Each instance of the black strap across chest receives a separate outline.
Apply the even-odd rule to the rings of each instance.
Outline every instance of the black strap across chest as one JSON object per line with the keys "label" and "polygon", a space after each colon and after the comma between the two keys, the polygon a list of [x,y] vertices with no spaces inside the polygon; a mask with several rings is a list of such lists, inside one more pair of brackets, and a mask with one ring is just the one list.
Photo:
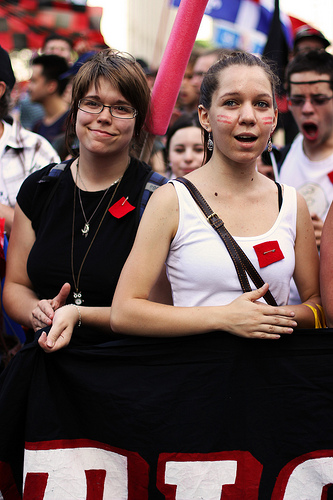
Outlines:
{"label": "black strap across chest", "polygon": [[[255,285],[258,288],[262,287],[265,283],[247,256],[228,231],[225,227],[221,218],[214,212],[198,190],[189,180],[181,177],[175,179],[186,186],[193,198],[201,209],[209,222],[223,240],[235,266],[236,270],[243,292],[247,292],[252,291],[247,275],[248,274]],[[277,304],[269,289],[263,297],[268,304],[276,306]],[[281,187],[279,184],[279,207],[282,203],[282,192]]]}

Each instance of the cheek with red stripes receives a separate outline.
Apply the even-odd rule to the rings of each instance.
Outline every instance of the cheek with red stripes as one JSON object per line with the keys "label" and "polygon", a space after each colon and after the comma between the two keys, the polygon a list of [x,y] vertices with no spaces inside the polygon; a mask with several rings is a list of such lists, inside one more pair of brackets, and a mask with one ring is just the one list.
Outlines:
{"label": "cheek with red stripes", "polygon": [[232,122],[232,120],[230,116],[223,114],[218,114],[217,117],[217,121],[218,123],[231,124]]}

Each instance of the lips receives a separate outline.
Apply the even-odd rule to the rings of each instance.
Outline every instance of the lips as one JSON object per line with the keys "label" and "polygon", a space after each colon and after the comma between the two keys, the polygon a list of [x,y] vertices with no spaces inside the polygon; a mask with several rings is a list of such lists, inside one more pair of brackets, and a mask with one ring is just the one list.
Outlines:
{"label": "lips", "polygon": [[235,139],[240,142],[245,143],[252,143],[256,141],[257,140],[257,136],[245,134],[240,134],[236,136],[235,135]]}
{"label": "lips", "polygon": [[318,127],[315,123],[311,122],[306,122],[308,123],[303,123],[302,128],[303,136],[304,134],[305,138],[311,141],[313,141],[317,139],[318,135]]}
{"label": "lips", "polygon": [[98,135],[108,137],[112,136],[114,135],[110,133],[105,130],[97,129],[90,129],[91,132]]}

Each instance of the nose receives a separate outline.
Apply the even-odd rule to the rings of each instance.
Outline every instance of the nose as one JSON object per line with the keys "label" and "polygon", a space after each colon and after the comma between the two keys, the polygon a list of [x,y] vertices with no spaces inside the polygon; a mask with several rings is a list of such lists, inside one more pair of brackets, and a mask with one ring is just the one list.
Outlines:
{"label": "nose", "polygon": [[240,108],[240,113],[239,118],[241,123],[255,123],[256,119],[254,110],[252,104],[253,103],[243,103],[241,107]]}
{"label": "nose", "polygon": [[186,148],[184,154],[184,161],[187,163],[191,163],[193,160],[193,152],[192,148]]}
{"label": "nose", "polygon": [[104,106],[103,110],[98,114],[98,120],[111,121],[112,117],[111,112],[111,107],[107,106]]}
{"label": "nose", "polygon": [[306,114],[315,112],[314,111],[314,107],[312,103],[310,97],[306,98],[302,107],[302,112]]}

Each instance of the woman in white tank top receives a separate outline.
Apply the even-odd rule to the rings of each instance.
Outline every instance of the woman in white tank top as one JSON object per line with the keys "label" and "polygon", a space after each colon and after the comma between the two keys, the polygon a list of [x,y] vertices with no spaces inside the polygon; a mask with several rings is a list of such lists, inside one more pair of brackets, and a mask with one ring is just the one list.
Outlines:
{"label": "woman in white tank top", "polygon": [[[120,277],[111,310],[111,326],[114,331],[135,335],[158,336],[177,336],[197,334],[220,330],[251,338],[278,339],[283,334],[291,334],[294,328],[314,328],[313,308],[320,304],[319,289],[319,262],[311,220],[304,199],[288,186],[282,186],[282,204],[278,204],[278,186],[258,172],[255,163],[270,140],[277,123],[277,108],[275,100],[275,78],[268,66],[259,58],[243,52],[235,52],[226,56],[211,67],[204,79],[201,88],[199,116],[207,149],[205,165],[186,176],[196,187],[215,213],[219,214],[228,230],[247,255],[266,283],[258,290],[249,279],[252,291],[243,293],[233,262],[217,232],[213,229],[185,187],[176,180],[158,189],[150,201],[143,217],[134,246]],[[154,287],[164,269],[165,261],[172,291],[173,305],[152,302]],[[289,285],[292,275],[296,281],[303,304],[288,306]],[[267,305],[262,299],[269,287],[278,306]]]}

